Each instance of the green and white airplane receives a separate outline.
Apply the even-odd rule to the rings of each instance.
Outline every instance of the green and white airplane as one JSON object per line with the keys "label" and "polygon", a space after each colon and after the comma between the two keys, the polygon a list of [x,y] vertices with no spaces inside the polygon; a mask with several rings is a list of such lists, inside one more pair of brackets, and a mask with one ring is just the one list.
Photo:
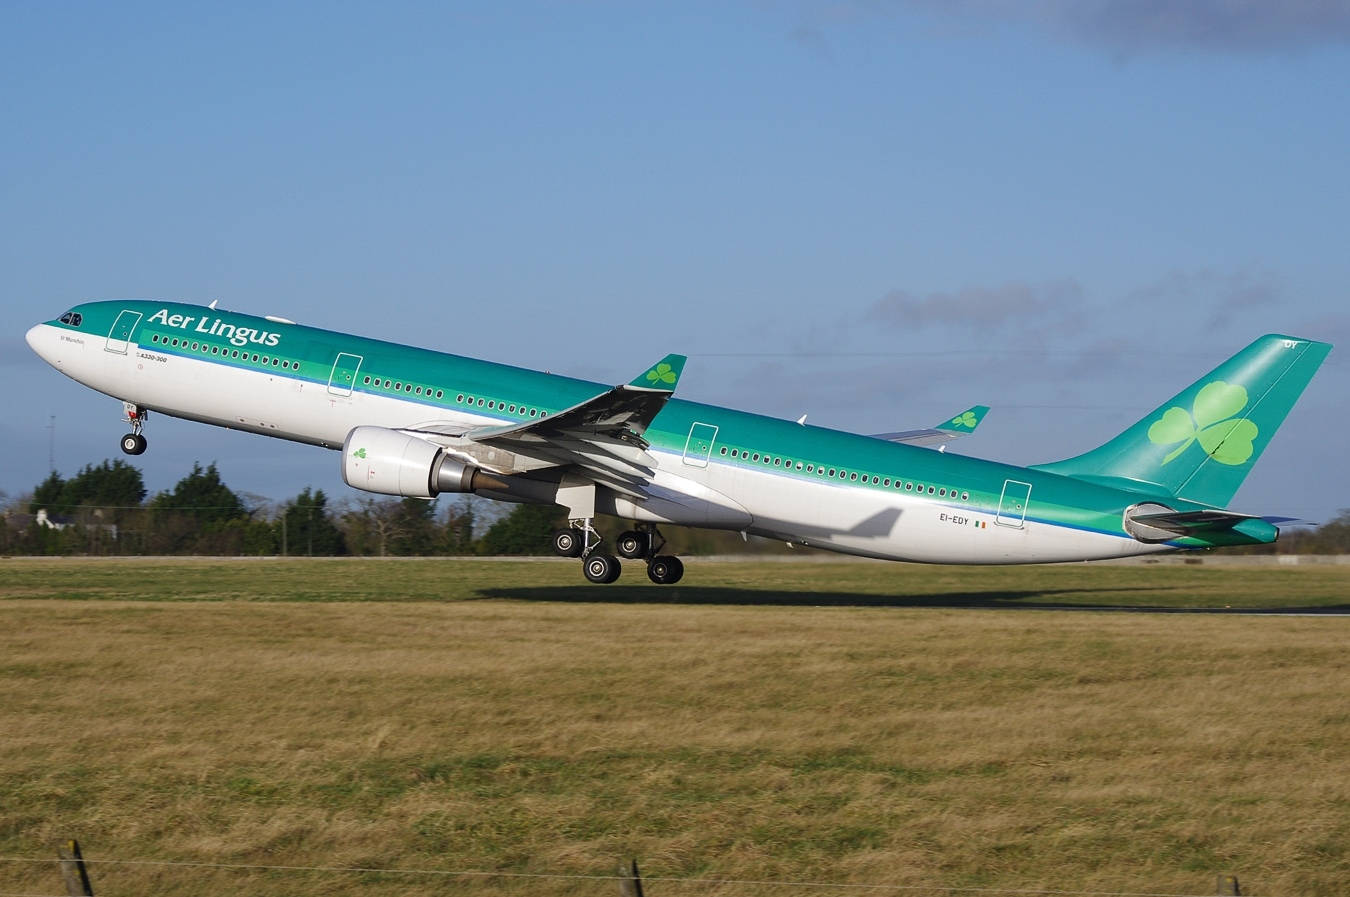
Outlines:
{"label": "green and white airplane", "polygon": [[731,530],[866,557],[935,563],[998,564],[1075,561],[1276,541],[1280,518],[1260,518],[1223,509],[1332,347],[1325,343],[1281,335],[1264,335],[1101,447],[1066,460],[1023,468],[935,451],[930,446],[974,429],[985,409],[980,405],[928,430],[869,437],[673,398],[686,358],[670,354],[624,385],[606,385],[218,309],[210,306],[135,300],[85,303],[27,332],[27,342],[49,365],[83,384],[122,401],[132,430],[122,440],[123,452],[139,455],[147,445],[141,431],[150,412],[341,450],[342,477],[351,487],[387,495],[430,498],[442,493],[473,493],[497,500],[553,504],[566,508],[572,525],[554,534],[553,551],[582,559],[584,575],[595,583],[615,581],[621,566],[591,525],[600,512],[635,522],[612,546],[617,555],[643,561],[653,582],[674,583],[683,575],[680,559],[662,553],[661,523]]}

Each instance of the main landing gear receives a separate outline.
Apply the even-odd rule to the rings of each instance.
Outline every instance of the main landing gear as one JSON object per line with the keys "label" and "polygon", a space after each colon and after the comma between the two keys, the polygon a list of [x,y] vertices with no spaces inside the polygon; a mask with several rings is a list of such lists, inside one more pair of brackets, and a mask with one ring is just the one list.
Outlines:
{"label": "main landing gear", "polygon": [[125,415],[124,421],[131,425],[132,432],[123,436],[121,440],[121,448],[124,453],[131,455],[140,455],[146,450],[147,441],[141,432],[150,411],[130,402],[123,402]]}
{"label": "main landing gear", "polygon": [[[593,583],[606,584],[616,581],[621,573],[621,563],[619,559],[601,550],[602,539],[591,523],[591,519],[571,520],[569,527],[555,531],[552,538],[553,551],[560,556],[583,558],[583,574]],[[675,556],[658,554],[666,543],[654,524],[636,524],[636,529],[624,532],[615,541],[615,551],[624,558],[646,561],[648,577],[656,584],[674,584],[683,577],[683,563]]]}

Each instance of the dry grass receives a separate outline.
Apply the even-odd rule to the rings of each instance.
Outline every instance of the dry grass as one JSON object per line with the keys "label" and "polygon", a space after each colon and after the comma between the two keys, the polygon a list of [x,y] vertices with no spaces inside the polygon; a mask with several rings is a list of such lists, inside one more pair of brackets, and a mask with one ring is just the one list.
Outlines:
{"label": "dry grass", "polygon": [[[59,839],[79,836],[90,858],[151,858],[213,862],[605,874],[621,856],[638,856],[648,876],[1191,893],[1212,892],[1216,872],[1238,872],[1248,893],[1295,896],[1344,894],[1350,865],[1350,672],[1345,618],[1019,612],[881,607],[752,606],[569,601],[575,569],[562,566],[558,586],[535,582],[535,601],[239,602],[16,599],[0,603],[0,854],[48,857]],[[615,894],[614,883],[94,866],[99,894]],[[56,892],[56,868],[0,863],[0,891]],[[799,894],[804,888],[650,883],[649,894]],[[516,565],[440,566],[474,580],[473,594],[512,589]],[[387,599],[421,589],[414,564],[382,567]],[[6,590],[37,591],[34,569],[13,561]],[[203,564],[164,562],[164,575],[195,583]],[[78,567],[48,564],[43,572],[56,592]],[[217,569],[217,592],[236,594],[239,584]],[[834,594],[873,594],[848,584]],[[310,566],[311,585],[329,574]]]}

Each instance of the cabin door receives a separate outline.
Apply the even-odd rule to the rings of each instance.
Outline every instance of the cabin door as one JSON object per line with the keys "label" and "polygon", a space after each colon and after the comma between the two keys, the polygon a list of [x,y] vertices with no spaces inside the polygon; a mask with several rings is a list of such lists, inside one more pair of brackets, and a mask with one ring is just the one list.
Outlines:
{"label": "cabin door", "polygon": [[105,351],[121,354],[127,353],[130,336],[142,317],[141,313],[123,309],[119,314],[109,331],[105,347]]}
{"label": "cabin door", "polygon": [[340,396],[351,396],[359,370],[363,361],[363,356],[346,353],[339,353],[333,366],[327,388],[329,394]]}
{"label": "cabin door", "polygon": [[1021,528],[1024,524],[1031,487],[1029,483],[1013,480],[1005,480],[999,507],[995,520],[996,524],[1009,527]]}
{"label": "cabin door", "polygon": [[695,467],[706,468],[718,430],[718,426],[699,422],[692,423],[687,439],[683,457],[684,464]]}

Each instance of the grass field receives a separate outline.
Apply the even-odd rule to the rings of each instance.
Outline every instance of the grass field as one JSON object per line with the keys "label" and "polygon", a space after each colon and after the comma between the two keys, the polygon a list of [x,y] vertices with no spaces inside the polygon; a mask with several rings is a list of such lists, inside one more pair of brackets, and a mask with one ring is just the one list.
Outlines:
{"label": "grass field", "polygon": [[[935,887],[1212,894],[1216,872],[1237,872],[1247,894],[1300,897],[1350,892],[1350,618],[1081,612],[1072,607],[1347,608],[1350,567],[1239,568],[1167,567],[930,568],[866,563],[690,563],[686,582],[675,588],[641,585],[633,568],[616,587],[581,586],[575,564],[520,561],[2,560],[0,566],[0,856],[51,857],[59,840],[78,836],[88,857],[236,864],[488,871],[528,875],[606,875],[624,855],[641,859],[650,895],[832,893],[788,882]],[[94,864],[97,894],[617,894],[614,881],[519,877],[469,877]],[[59,893],[56,867],[0,861],[0,892]],[[720,878],[783,884],[692,884],[662,878]]]}

